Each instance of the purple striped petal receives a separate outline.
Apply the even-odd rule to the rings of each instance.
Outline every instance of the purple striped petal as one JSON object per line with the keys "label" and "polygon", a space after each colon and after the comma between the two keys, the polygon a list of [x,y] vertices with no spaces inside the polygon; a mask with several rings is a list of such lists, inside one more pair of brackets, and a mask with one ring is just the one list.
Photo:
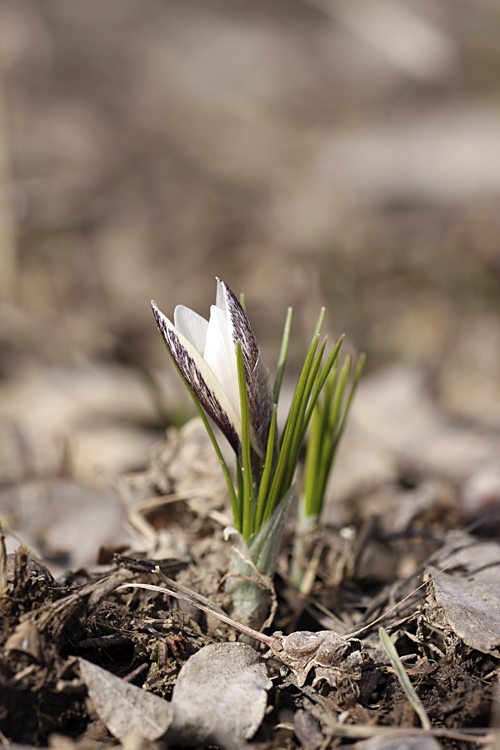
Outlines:
{"label": "purple striped petal", "polygon": [[267,437],[273,409],[273,396],[269,383],[269,372],[264,362],[251,325],[245,312],[234,294],[222,280],[217,279],[217,291],[216,306],[225,312],[229,326],[229,334],[232,340],[235,360],[238,340],[241,345],[247,386],[252,442],[257,452],[262,456],[265,452]]}
{"label": "purple striped petal", "polygon": [[169,319],[159,309],[153,300],[151,304],[158,327],[168,349],[179,371],[193,392],[197,400],[204,410],[221,430],[237,454],[240,447],[241,419],[221,387],[215,375],[202,356],[188,339],[176,329]]}

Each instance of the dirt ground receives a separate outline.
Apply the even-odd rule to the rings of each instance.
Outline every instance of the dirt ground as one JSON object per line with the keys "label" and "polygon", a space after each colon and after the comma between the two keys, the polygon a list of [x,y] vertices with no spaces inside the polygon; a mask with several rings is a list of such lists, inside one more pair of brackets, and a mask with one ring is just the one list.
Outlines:
{"label": "dirt ground", "polygon": [[[0,7],[0,514],[4,536],[0,548],[0,741],[5,745],[67,748],[192,746],[318,748],[496,747],[498,728],[500,509],[500,17],[494,2],[428,2],[279,0],[89,0],[67,4],[49,0],[15,0]],[[178,703],[183,684],[192,707],[206,703],[181,671],[193,656],[214,648],[213,673],[223,675],[224,647],[240,648],[238,630],[176,596],[119,584],[165,585],[160,575],[228,610],[224,586],[230,547],[222,535],[231,515],[221,469],[161,342],[148,303],[153,297],[168,316],[179,302],[206,315],[215,295],[215,275],[246,296],[246,306],[269,369],[274,373],[286,308],[295,308],[284,398],[290,394],[321,305],[330,339],[346,333],[346,350],[367,353],[367,364],[332,478],[322,526],[302,541],[310,576],[301,594],[290,583],[290,557],[297,533],[292,511],[274,583],[275,618],[248,657],[261,683],[234,685],[228,697],[244,716],[236,695],[247,691],[257,712],[244,731],[214,713],[215,728],[189,735]],[[417,715],[379,638],[379,625],[388,631],[431,724]],[[306,662],[294,660],[279,639],[303,632],[338,634],[340,641],[311,635]],[[145,706],[129,686],[163,701]],[[88,662],[106,670],[100,689]],[[126,729],[116,729],[116,714],[124,717]]]}

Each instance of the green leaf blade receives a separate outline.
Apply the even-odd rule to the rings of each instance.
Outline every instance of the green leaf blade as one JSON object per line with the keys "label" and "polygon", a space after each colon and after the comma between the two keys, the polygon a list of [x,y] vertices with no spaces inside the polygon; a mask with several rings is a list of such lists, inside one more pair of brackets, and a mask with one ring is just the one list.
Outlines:
{"label": "green leaf blade", "polygon": [[237,343],[237,364],[242,428],[241,443],[241,467],[243,498],[240,497],[240,504],[242,508],[242,533],[245,539],[248,539],[254,531],[254,503],[251,448],[251,434],[249,404],[242,347],[240,340]]}

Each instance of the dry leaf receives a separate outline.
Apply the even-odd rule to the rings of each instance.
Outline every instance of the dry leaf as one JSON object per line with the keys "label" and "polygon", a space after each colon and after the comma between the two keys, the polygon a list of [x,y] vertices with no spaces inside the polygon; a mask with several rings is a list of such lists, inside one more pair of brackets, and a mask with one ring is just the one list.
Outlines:
{"label": "dry leaf", "polygon": [[298,631],[285,637],[279,631],[273,634],[272,653],[292,670],[296,678],[299,687],[305,684],[310,671],[314,668],[315,672],[313,687],[320,681],[325,680],[332,688],[349,687],[356,696],[358,692],[357,683],[360,679],[363,667],[367,662],[367,655],[362,649],[361,642],[356,639],[346,639],[332,631],[320,631],[316,632]]}
{"label": "dry leaf", "polygon": [[319,727],[319,722],[305,710],[300,709],[295,712],[294,719],[294,731],[302,746],[303,750],[317,750],[323,743],[325,738]]}
{"label": "dry leaf", "polygon": [[[495,541],[478,540],[468,534],[455,532],[448,535],[448,542],[436,559],[436,567],[430,565],[425,572],[433,578],[429,583],[427,604],[429,609],[428,617],[453,631],[467,645],[482,652],[498,656],[500,643],[500,544]],[[447,567],[446,572],[441,572],[443,567]]]}
{"label": "dry leaf", "polygon": [[151,741],[155,740],[164,735],[172,720],[172,707],[168,702],[121,679],[92,663],[80,658],[79,663],[81,674],[88,691],[89,697],[96,712],[101,720],[112,734],[121,741],[130,736],[139,736]]}
{"label": "dry leaf", "polygon": [[[440,573],[435,567],[429,567],[426,572],[436,577],[430,584],[430,606],[439,608],[441,617],[435,619],[443,620],[443,615],[447,625],[467,646],[499,657],[500,633],[500,581],[482,580],[481,572],[475,576],[451,575],[447,573]],[[498,565],[493,569],[498,577]]]}
{"label": "dry leaf", "polygon": [[181,744],[202,744],[208,741],[228,747],[240,747],[255,734],[262,721],[267,703],[266,691],[272,686],[266,668],[256,651],[250,646],[240,643],[221,643],[206,646],[188,660],[181,670],[173,694],[172,703],[174,718],[168,733],[168,741]]}
{"label": "dry leaf", "polygon": [[7,640],[4,645],[4,650],[9,651],[13,650],[26,653],[34,659],[39,661],[41,657],[41,650],[39,633],[35,625],[32,621],[26,620],[17,625],[14,631]]}
{"label": "dry leaf", "polygon": [[353,749],[358,750],[438,750],[442,747],[436,739],[430,736],[426,737],[420,736],[406,737],[376,736],[369,739],[358,742],[353,745]]}

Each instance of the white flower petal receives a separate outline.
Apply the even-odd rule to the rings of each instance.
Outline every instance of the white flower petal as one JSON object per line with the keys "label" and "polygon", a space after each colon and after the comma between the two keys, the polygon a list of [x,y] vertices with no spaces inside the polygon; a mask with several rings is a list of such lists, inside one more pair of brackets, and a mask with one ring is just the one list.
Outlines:
{"label": "white flower petal", "polygon": [[202,407],[224,434],[235,451],[239,451],[241,431],[241,418],[226,395],[213,371],[195,347],[171,322],[158,308],[153,300],[151,304],[160,331],[172,357],[182,375],[192,390],[196,398]]}
{"label": "white flower petal", "polygon": [[217,286],[216,295],[216,306],[222,311],[229,317],[228,309],[229,299],[229,287],[220,279],[216,277]]}
{"label": "white flower petal", "polygon": [[207,320],[191,309],[183,305],[177,305],[174,311],[174,326],[196,349],[202,355],[204,355],[207,332],[209,324]]}
{"label": "white flower petal", "polygon": [[241,344],[249,404],[250,438],[254,450],[260,457],[264,455],[273,406],[273,398],[268,377],[268,371],[264,363],[253,331],[245,312],[236,297],[223,281],[217,279],[216,305],[212,307],[209,321],[183,305],[177,306],[174,313],[175,326],[160,312],[153,302],[153,309],[158,325],[175,363],[193,391],[200,404],[222,430],[235,450],[239,448],[241,437],[241,413],[237,367],[237,344]]}
{"label": "white flower petal", "polygon": [[215,374],[237,413],[241,415],[237,368],[236,350],[230,334],[227,317],[224,311],[215,306],[211,306],[210,320],[208,326],[204,356],[205,360]]}

